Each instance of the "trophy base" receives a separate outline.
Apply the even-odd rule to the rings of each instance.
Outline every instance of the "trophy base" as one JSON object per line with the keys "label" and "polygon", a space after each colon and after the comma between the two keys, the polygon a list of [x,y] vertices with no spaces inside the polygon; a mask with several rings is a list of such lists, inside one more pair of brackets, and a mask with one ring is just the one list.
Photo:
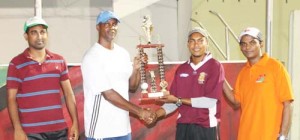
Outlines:
{"label": "trophy base", "polygon": [[142,94],[142,98],[158,98],[164,96],[164,93],[162,92],[157,92],[153,93],[144,93]]}
{"label": "trophy base", "polygon": [[155,100],[158,99],[163,96],[167,94],[164,92],[155,92],[153,93],[140,93],[142,94],[140,100],[142,102],[147,103],[145,102],[150,103],[155,103]]}

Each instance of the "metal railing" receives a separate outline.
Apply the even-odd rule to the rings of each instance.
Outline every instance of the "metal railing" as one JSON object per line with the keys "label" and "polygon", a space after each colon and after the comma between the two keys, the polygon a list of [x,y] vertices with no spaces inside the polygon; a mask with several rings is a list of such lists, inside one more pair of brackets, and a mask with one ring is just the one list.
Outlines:
{"label": "metal railing", "polygon": [[[239,42],[239,40],[235,33],[233,31],[227,23],[223,18],[221,15],[214,11],[212,11],[210,10],[209,12],[215,15],[221,20],[225,27],[225,39],[226,51],[226,55],[223,51],[212,36],[208,33],[209,38],[214,45],[224,58],[226,60],[230,60],[230,54],[229,37],[229,33],[233,36],[236,41]],[[196,23],[201,27],[206,30],[204,26],[199,22],[196,20],[192,18],[190,20]]]}
{"label": "metal railing", "polygon": [[[214,45],[224,58],[225,60],[229,60],[228,55],[229,54],[226,55],[220,47],[215,40],[209,33],[210,32],[206,32],[208,33],[208,39],[211,40],[211,41]],[[202,28],[206,30],[207,30],[201,23],[196,20],[192,18],[190,18],[190,20],[196,23]]]}

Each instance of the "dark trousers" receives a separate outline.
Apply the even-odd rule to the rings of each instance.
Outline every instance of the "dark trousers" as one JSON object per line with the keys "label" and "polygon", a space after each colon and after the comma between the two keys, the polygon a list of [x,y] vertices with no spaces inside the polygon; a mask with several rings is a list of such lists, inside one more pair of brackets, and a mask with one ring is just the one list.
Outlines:
{"label": "dark trousers", "polygon": [[49,132],[40,133],[32,134],[27,134],[28,139],[31,140],[68,140],[68,130],[66,129],[62,130]]}
{"label": "dark trousers", "polygon": [[217,132],[216,127],[214,127],[208,128],[200,126],[196,124],[177,124],[176,136],[176,140],[216,140],[217,138]]}

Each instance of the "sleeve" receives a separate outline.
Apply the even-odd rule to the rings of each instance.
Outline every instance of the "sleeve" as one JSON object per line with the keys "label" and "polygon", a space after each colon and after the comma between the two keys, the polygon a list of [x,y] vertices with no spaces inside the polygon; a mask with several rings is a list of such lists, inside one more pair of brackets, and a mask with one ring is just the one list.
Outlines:
{"label": "sleeve", "polygon": [[62,59],[61,67],[61,71],[60,76],[61,74],[60,81],[64,81],[69,79],[69,73],[67,64],[64,58],[60,58]]}
{"label": "sleeve", "polygon": [[171,103],[167,103],[163,104],[162,108],[165,110],[166,114],[167,115],[173,112],[178,108],[175,104]]}
{"label": "sleeve", "polygon": [[[101,94],[101,92],[111,89],[112,89],[112,85],[108,75],[105,69],[105,64],[99,61],[98,63],[96,57],[86,56],[83,60],[81,68],[82,72],[83,80],[83,84],[85,92],[91,93],[95,95]],[[96,67],[95,62],[97,62],[97,66]]]}
{"label": "sleeve", "polygon": [[15,64],[12,62],[10,62],[7,73],[6,86],[7,89],[11,89],[11,88],[15,89],[19,89],[18,88],[22,82],[22,80],[19,75],[18,69],[17,69]]}
{"label": "sleeve", "polygon": [[292,89],[290,77],[288,73],[284,67],[280,62],[278,62],[280,66],[278,67],[281,67],[277,70],[280,71],[274,76],[278,76],[275,81],[276,81],[276,86],[274,87],[278,88],[274,91],[278,91],[279,98],[281,102],[284,102],[289,100],[293,101],[294,99],[294,97]]}
{"label": "sleeve", "polygon": [[214,107],[217,103],[217,100],[213,98],[201,97],[197,97],[199,98],[191,98],[191,106],[195,108],[210,108]]}

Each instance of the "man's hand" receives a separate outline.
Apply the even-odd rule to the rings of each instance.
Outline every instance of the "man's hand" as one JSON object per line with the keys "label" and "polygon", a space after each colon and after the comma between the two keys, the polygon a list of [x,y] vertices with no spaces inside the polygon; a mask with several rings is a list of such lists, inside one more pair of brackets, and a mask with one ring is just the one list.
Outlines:
{"label": "man's hand", "polygon": [[157,99],[156,101],[167,103],[176,103],[178,100],[178,98],[173,95],[169,94],[165,94],[165,95]]}
{"label": "man's hand", "polygon": [[14,134],[14,140],[28,140],[28,138],[25,132],[24,131],[19,129],[20,130],[15,129]]}
{"label": "man's hand", "polygon": [[144,54],[138,55],[135,57],[134,56],[133,65],[134,70],[139,70],[141,66],[141,64],[140,66],[141,62],[145,64],[149,63],[148,62],[148,56],[146,53],[142,53]]}
{"label": "man's hand", "polygon": [[147,109],[142,109],[140,113],[139,114],[140,119],[144,121],[147,125],[149,125],[155,122],[156,122],[157,117],[156,113],[151,110],[150,108],[145,108]]}
{"label": "man's hand", "polygon": [[78,125],[73,123],[73,124],[70,130],[69,136],[69,140],[78,140],[79,138],[79,134]]}

